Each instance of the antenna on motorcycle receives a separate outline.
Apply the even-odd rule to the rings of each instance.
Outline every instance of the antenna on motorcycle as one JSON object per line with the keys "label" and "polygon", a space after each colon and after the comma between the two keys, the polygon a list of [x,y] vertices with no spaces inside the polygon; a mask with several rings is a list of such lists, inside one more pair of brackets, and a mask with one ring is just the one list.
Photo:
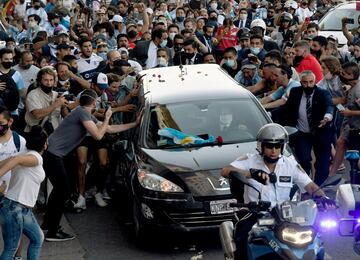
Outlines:
{"label": "antenna on motorcycle", "polygon": [[240,173],[235,171],[232,171],[229,173],[230,179],[235,179],[239,181],[245,185],[250,187],[254,189],[254,190],[258,192],[259,196],[258,197],[259,200],[261,200],[261,193],[258,189],[253,186],[254,185],[249,184],[247,179],[244,175]]}

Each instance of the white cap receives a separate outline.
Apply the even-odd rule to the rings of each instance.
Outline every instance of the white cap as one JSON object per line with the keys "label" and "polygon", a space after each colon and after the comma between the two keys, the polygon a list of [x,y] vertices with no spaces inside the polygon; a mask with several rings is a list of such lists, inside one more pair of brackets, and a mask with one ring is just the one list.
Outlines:
{"label": "white cap", "polygon": [[102,73],[98,73],[93,76],[92,81],[93,83],[97,84],[100,89],[104,89],[108,88],[108,79],[106,74]]}
{"label": "white cap", "polygon": [[149,14],[153,14],[153,9],[151,8],[146,8],[146,10],[145,11]]}
{"label": "white cap", "polygon": [[122,23],[123,22],[123,18],[119,15],[114,15],[113,18],[108,22],[115,22]]}
{"label": "white cap", "polygon": [[119,53],[122,54],[120,53],[125,52],[127,56],[128,54],[129,56],[129,54],[128,50],[124,47],[122,47],[118,49]]}
{"label": "white cap", "polygon": [[137,23],[137,25],[139,25],[143,26],[143,21],[141,20],[140,19]]}

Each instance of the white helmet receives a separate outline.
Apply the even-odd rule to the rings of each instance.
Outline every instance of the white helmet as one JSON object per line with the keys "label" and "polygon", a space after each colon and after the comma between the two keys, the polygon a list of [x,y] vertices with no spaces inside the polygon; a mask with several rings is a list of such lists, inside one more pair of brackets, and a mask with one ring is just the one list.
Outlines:
{"label": "white helmet", "polygon": [[286,2],[285,1],[284,8],[291,8],[296,10],[298,7],[298,5],[296,1],[291,0]]}
{"label": "white helmet", "polygon": [[252,21],[250,27],[251,30],[254,27],[261,27],[264,31],[266,30],[266,26],[265,22],[261,19],[256,19]]}
{"label": "white helmet", "polygon": [[260,128],[256,137],[257,143],[257,148],[258,150],[262,155],[263,151],[263,144],[265,143],[280,144],[281,146],[281,154],[285,148],[285,147],[289,140],[289,135],[285,128],[282,126],[278,124],[274,123],[269,123]]}

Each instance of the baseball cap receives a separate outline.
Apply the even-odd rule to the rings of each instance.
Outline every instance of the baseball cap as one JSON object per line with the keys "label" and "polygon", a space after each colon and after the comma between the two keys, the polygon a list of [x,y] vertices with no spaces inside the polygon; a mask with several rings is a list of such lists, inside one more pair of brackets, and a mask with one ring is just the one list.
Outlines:
{"label": "baseball cap", "polygon": [[141,25],[142,26],[143,25],[143,21],[141,20],[140,19],[137,23],[137,25]]}
{"label": "baseball cap", "polygon": [[336,36],[332,35],[331,35],[327,37],[328,40],[332,40],[333,41],[338,42],[338,38]]}
{"label": "baseball cap", "polygon": [[64,49],[73,49],[74,47],[65,43],[62,43],[57,45],[57,50]]}
{"label": "baseball cap", "polygon": [[241,34],[239,38],[239,40],[250,39],[250,33],[246,32],[245,32]]}
{"label": "baseball cap", "polygon": [[102,73],[96,73],[92,78],[92,83],[97,84],[100,89],[104,90],[108,88],[108,79],[106,74]]}
{"label": "baseball cap", "polygon": [[124,47],[122,47],[118,49],[118,50],[120,54],[125,53],[126,53],[127,56],[129,54],[128,50]]}
{"label": "baseball cap", "polygon": [[110,20],[108,21],[110,22],[114,22],[123,23],[123,18],[119,15],[114,15],[114,17]]}
{"label": "baseball cap", "polygon": [[252,63],[247,59],[245,59],[241,64],[241,70],[246,69],[256,69],[257,67],[256,65]]}
{"label": "baseball cap", "polygon": [[56,29],[54,33],[56,36],[64,35],[69,36],[69,33],[67,31],[63,30],[56,31]]}

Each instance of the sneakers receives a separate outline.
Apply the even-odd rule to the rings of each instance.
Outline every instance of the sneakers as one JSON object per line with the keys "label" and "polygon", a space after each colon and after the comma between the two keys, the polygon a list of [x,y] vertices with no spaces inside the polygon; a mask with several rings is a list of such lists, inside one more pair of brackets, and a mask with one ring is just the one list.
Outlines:
{"label": "sneakers", "polygon": [[76,209],[81,209],[85,210],[86,208],[86,199],[81,195],[79,195],[77,203],[73,206]]}
{"label": "sneakers", "polygon": [[103,199],[107,200],[111,200],[111,198],[106,189],[104,189],[102,193],[102,195]]}
{"label": "sneakers", "polygon": [[51,234],[47,233],[45,237],[45,240],[49,242],[59,242],[72,240],[76,237],[73,235],[71,235],[66,233],[61,229],[59,229],[56,234]]}
{"label": "sneakers", "polygon": [[101,193],[99,192],[97,193],[96,193],[94,197],[95,199],[96,204],[100,207],[104,207],[108,205],[107,204],[103,199],[103,197]]}

